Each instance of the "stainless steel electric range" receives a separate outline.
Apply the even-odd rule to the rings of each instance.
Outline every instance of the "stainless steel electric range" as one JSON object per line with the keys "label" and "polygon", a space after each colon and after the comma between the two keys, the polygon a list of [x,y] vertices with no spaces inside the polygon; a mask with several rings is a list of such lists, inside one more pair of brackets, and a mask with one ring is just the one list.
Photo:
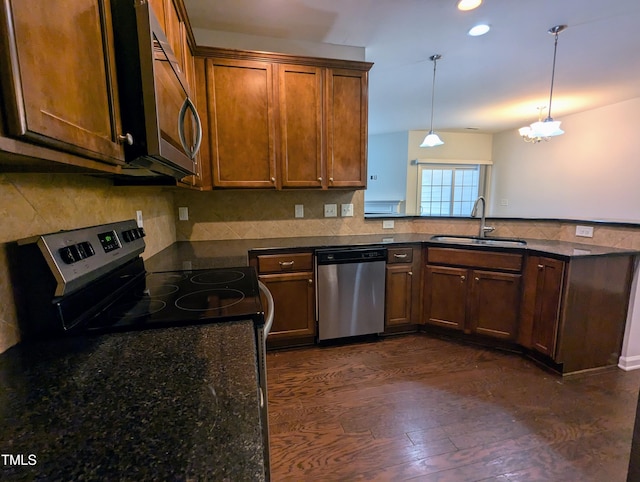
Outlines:
{"label": "stainless steel electric range", "polygon": [[[265,343],[273,318],[273,301],[267,288],[259,282],[254,268],[247,266],[228,268],[155,272],[146,272],[141,254],[145,248],[145,231],[133,220],[119,222],[37,236],[19,241],[17,253],[19,258],[21,281],[16,289],[19,301],[21,331],[25,338],[52,338],[77,334],[107,336],[111,332],[227,322],[238,320],[254,320],[258,360],[261,413],[268,478],[268,436]],[[262,291],[268,305],[266,320],[260,295]]]}

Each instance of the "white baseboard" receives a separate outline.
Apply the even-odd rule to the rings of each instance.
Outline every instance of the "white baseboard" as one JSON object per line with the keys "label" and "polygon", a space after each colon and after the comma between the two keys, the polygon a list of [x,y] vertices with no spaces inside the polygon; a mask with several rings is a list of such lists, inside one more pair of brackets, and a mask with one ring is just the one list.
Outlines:
{"label": "white baseboard", "polygon": [[626,357],[620,357],[618,367],[625,371],[629,371],[637,369],[640,369],[640,355],[636,356]]}

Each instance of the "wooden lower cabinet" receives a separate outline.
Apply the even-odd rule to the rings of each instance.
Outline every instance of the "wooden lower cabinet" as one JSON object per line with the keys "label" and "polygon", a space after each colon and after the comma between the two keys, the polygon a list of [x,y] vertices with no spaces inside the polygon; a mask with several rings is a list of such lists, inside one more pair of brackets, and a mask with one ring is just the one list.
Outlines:
{"label": "wooden lower cabinet", "polygon": [[265,284],[272,294],[274,301],[274,323],[267,340],[268,347],[309,343],[313,343],[316,332],[315,327],[315,302],[313,276],[313,271],[281,274],[259,275],[259,279]]}
{"label": "wooden lower cabinet", "polygon": [[555,356],[560,312],[560,306],[564,276],[565,262],[555,259],[537,256],[533,256],[528,258],[525,268],[525,289],[523,297],[523,311],[520,344],[553,358]]}
{"label": "wooden lower cabinet", "polygon": [[520,275],[508,273],[500,273],[453,267],[427,266],[425,285],[425,319],[427,323],[457,330],[510,340],[514,340],[518,329],[520,294]]}
{"label": "wooden lower cabinet", "polygon": [[565,261],[539,256],[529,256],[525,269],[525,282],[521,326],[518,343],[535,354],[541,354],[543,361],[550,361],[556,364],[556,369],[564,374],[599,368],[617,366],[620,355],[626,320],[633,269],[633,256],[623,254],[615,256],[577,256]]}
{"label": "wooden lower cabinet", "polygon": [[521,275],[517,274],[472,270],[471,275],[471,294],[468,323],[470,331],[483,335],[510,340],[515,340],[518,331],[521,281]]}
{"label": "wooden lower cabinet", "polygon": [[274,301],[274,322],[270,333],[267,338],[267,347],[271,348],[309,344],[314,344],[316,333],[315,310],[315,287],[313,267],[313,252],[295,252],[273,254],[249,255],[250,264],[256,267],[259,280],[265,284],[272,294]]}
{"label": "wooden lower cabinet", "polygon": [[385,310],[385,332],[390,333],[412,329],[419,323],[420,307],[420,246],[414,247],[405,247],[389,248],[386,273]]}

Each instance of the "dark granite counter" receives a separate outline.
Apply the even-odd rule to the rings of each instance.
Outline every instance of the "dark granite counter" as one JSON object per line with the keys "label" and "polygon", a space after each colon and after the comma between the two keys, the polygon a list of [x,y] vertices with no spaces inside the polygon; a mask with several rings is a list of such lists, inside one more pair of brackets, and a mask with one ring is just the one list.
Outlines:
{"label": "dark granite counter", "polygon": [[567,260],[575,257],[625,255],[639,255],[640,251],[634,250],[560,241],[533,239],[523,239],[528,243],[524,246],[469,245],[452,242],[430,241],[432,234],[391,234],[386,235],[321,236],[313,237],[300,237],[207,241],[183,241],[177,242],[146,260],[144,265],[148,271],[165,271],[187,269],[204,269],[248,265],[248,251],[276,253],[283,251],[302,250],[340,246],[355,246],[381,244],[386,245],[414,243],[422,243],[433,245],[474,249],[508,251],[547,255]]}
{"label": "dark granite counter", "polygon": [[251,320],[227,323],[152,330],[17,345],[0,356],[0,447],[2,454],[12,454],[13,463],[7,458],[0,469],[0,479],[49,480],[265,480],[258,400],[258,388],[254,329]]}

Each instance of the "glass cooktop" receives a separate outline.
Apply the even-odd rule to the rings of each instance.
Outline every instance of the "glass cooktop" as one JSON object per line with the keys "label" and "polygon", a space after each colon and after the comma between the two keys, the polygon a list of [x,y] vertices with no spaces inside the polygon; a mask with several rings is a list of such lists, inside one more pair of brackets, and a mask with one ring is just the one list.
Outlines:
{"label": "glass cooktop", "polygon": [[88,329],[112,331],[132,329],[139,329],[200,323],[211,323],[247,319],[252,319],[256,324],[264,323],[264,314],[260,298],[255,269],[251,267],[238,267],[204,270],[179,271],[147,273],[130,293],[114,302],[104,313],[89,324]]}

